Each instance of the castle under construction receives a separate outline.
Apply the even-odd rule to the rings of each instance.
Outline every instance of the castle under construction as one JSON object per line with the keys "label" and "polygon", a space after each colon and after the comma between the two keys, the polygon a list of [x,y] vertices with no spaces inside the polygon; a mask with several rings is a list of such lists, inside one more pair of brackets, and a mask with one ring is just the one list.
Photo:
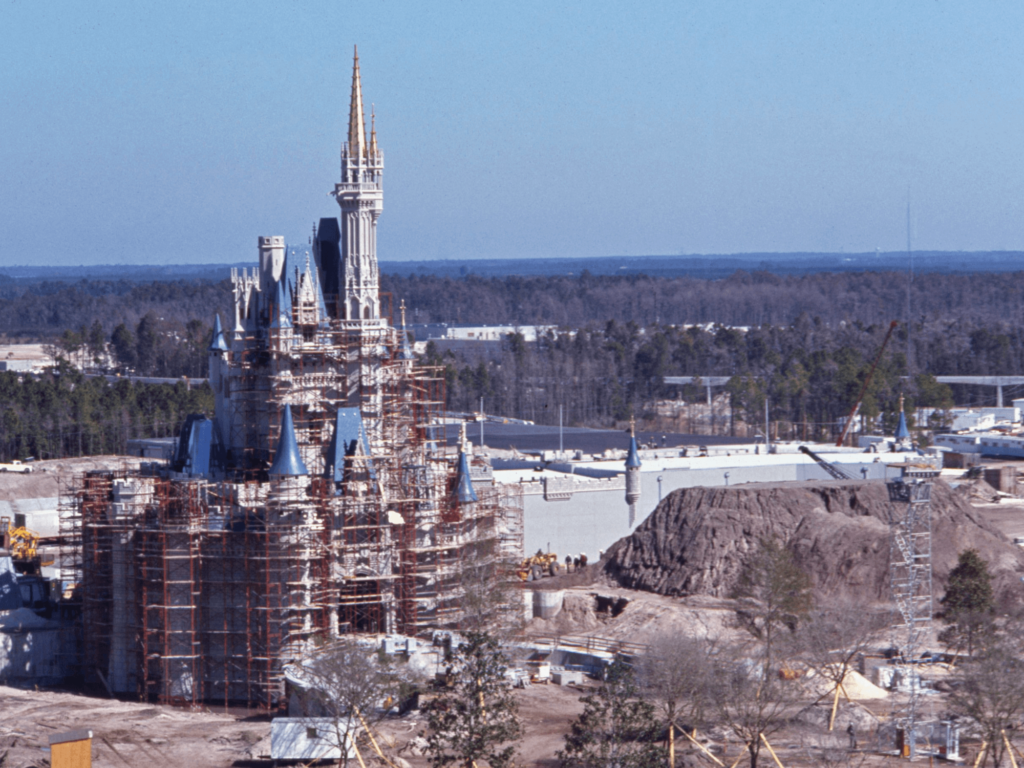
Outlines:
{"label": "castle under construction", "polygon": [[62,569],[82,600],[82,674],[111,692],[165,701],[275,707],[283,694],[282,666],[324,639],[348,632],[419,634],[436,627],[460,625],[469,567],[522,556],[522,500],[514,486],[495,486],[465,450],[444,445],[444,383],[439,371],[415,364],[404,329],[390,323],[391,303],[380,301],[375,229],[382,209],[383,158],[373,123],[367,140],[357,54],[354,65],[348,134],[341,152],[341,179],[333,189],[341,217],[320,219],[310,252],[296,262],[281,237],[259,237],[259,266],[233,274],[234,311],[224,324],[217,317],[210,347],[210,383],[216,395],[215,415],[189,417],[171,462],[143,466],[141,470],[86,473],[61,497]]}

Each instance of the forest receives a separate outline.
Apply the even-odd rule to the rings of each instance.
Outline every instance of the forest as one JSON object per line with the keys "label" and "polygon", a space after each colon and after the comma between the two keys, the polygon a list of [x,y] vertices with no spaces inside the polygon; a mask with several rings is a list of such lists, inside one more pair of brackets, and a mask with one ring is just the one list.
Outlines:
{"label": "forest", "polygon": [[46,459],[85,455],[126,454],[128,439],[175,436],[188,413],[213,413],[213,392],[207,384],[190,389],[184,384],[141,384],[122,379],[110,385],[104,378],[88,378],[65,362],[39,376],[24,376],[11,372],[0,372],[0,460],[35,458]]}
{"label": "forest", "polygon": [[[409,321],[520,325],[545,323],[559,328],[534,344],[515,333],[488,348],[454,355],[429,344],[421,363],[443,367],[450,411],[476,410],[483,397],[487,412],[554,424],[561,406],[568,425],[611,426],[634,417],[652,420],[657,401],[704,398],[703,389],[666,386],[664,376],[732,376],[727,391],[736,421],[762,422],[766,397],[777,434],[801,439],[828,438],[856,399],[891,320],[901,321],[872,381],[861,411],[866,417],[881,416],[883,427],[894,422],[901,393],[908,406],[945,408],[954,404],[991,404],[991,391],[936,384],[936,374],[1024,374],[1024,272],[968,275],[881,273],[822,273],[798,276],[738,272],[723,280],[629,276],[594,276],[584,273],[577,276],[481,278],[383,275],[381,289],[409,307]],[[150,376],[205,377],[213,314],[229,317],[230,282],[172,281],[146,283],[84,281],[77,283],[39,283],[17,290],[7,281],[0,290],[0,314],[8,341],[44,340],[77,364]],[[111,449],[130,437],[167,432],[190,408],[210,409],[197,392],[156,405],[141,384],[128,389],[91,380],[81,387],[55,375],[36,380],[9,378],[0,390],[0,411],[6,414],[0,442],[8,456]],[[904,323],[909,308],[913,324]],[[126,400],[119,411],[112,402]]]}

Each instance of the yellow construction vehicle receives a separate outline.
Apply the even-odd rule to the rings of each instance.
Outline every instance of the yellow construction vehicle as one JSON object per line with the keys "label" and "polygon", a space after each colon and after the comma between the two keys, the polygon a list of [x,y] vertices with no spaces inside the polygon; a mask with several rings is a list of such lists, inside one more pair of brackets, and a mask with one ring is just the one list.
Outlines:
{"label": "yellow construction vehicle", "polygon": [[40,536],[24,526],[15,527],[7,516],[0,519],[0,529],[3,533],[3,542],[10,553],[15,566],[18,571],[26,573],[37,572],[42,565],[51,565],[52,562],[42,564],[38,549]]}
{"label": "yellow construction vehicle", "polygon": [[531,581],[547,575],[555,576],[560,568],[557,553],[545,553],[538,551],[535,555],[524,559],[516,569],[516,575],[523,581]]}

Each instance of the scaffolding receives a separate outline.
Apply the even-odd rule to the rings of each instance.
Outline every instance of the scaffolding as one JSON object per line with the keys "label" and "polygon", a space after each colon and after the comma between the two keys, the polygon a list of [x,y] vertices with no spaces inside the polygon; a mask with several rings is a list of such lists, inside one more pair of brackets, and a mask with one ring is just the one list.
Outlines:
{"label": "scaffolding", "polygon": [[[918,732],[922,714],[920,710],[921,688],[918,666],[922,640],[931,627],[933,611],[932,570],[931,480],[938,476],[938,470],[906,467],[898,479],[888,482],[890,541],[890,583],[893,605],[891,628],[895,669],[892,719],[896,727],[896,749],[901,756],[916,757]],[[905,698],[895,695],[897,689],[906,690]]]}
{"label": "scaffolding", "polygon": [[[89,472],[62,493],[62,571],[78,585],[83,635],[81,668],[86,682],[103,686],[111,693],[185,705],[216,704],[270,710],[284,704],[283,666],[324,640],[345,632],[422,634],[436,627],[459,627],[467,566],[500,576],[500,563],[522,555],[522,498],[519,489],[479,487],[477,503],[459,504],[456,494],[456,456],[434,432],[444,423],[444,381],[438,368],[418,367],[399,355],[398,333],[385,324],[363,329],[342,321],[309,333],[299,330],[283,350],[280,341],[240,330],[225,365],[230,394],[224,471],[200,478],[178,473],[168,466],[144,465],[141,469]],[[330,470],[325,456],[339,408],[358,408],[368,450],[347,456],[340,482]],[[269,478],[266,470],[286,404],[293,413],[297,443],[309,476]]]}

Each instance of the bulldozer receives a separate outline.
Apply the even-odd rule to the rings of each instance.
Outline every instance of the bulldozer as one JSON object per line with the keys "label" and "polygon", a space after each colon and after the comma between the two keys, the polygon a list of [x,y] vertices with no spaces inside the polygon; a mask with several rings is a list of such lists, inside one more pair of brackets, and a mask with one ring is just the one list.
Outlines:
{"label": "bulldozer", "polygon": [[542,578],[546,575],[557,575],[559,567],[559,561],[556,553],[544,553],[539,550],[535,555],[523,559],[515,571],[516,575],[524,582],[532,581]]}
{"label": "bulldozer", "polygon": [[24,526],[15,527],[9,517],[1,517],[0,522],[0,530],[3,534],[3,547],[9,550],[15,569],[20,573],[28,575],[40,575],[42,565],[51,565],[52,563],[43,563],[38,552],[39,535]]}

